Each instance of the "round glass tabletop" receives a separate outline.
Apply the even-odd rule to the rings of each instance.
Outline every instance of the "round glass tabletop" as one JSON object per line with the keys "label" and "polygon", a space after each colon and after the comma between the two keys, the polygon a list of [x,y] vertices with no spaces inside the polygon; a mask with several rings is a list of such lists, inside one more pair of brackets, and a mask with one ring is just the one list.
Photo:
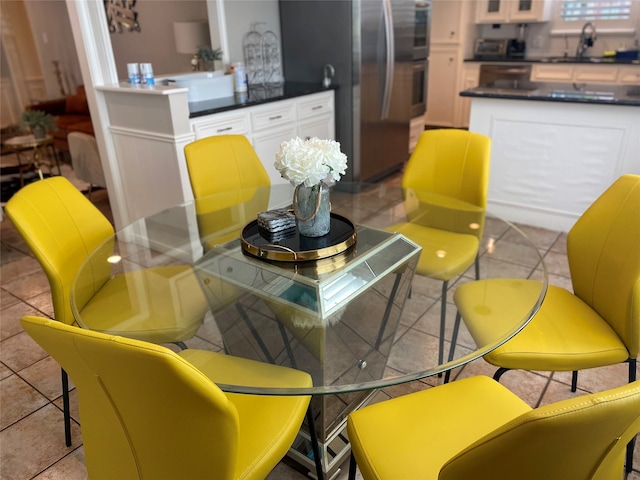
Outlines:
{"label": "round glass tabletop", "polygon": [[[313,376],[313,388],[289,389],[264,381],[242,386],[221,371],[215,381],[226,392],[278,395],[333,394],[351,409],[359,397],[353,394],[429,377],[466,364],[504,343],[526,325],[540,306],[547,289],[546,269],[537,248],[517,227],[462,201],[384,184],[361,185],[338,182],[331,190],[332,212],[353,223],[356,235],[355,245],[343,252],[314,261],[275,263],[247,253],[242,247],[241,234],[260,212],[290,206],[293,189],[288,185],[235,191],[181,205],[140,220],[118,232],[90,254],[77,275],[72,291],[72,309],[80,327],[167,345],[188,359],[201,349],[302,369]],[[494,327],[485,332],[468,331],[463,317],[456,328],[457,310],[484,313]],[[499,312],[492,303],[497,295],[516,295],[518,307]]]}

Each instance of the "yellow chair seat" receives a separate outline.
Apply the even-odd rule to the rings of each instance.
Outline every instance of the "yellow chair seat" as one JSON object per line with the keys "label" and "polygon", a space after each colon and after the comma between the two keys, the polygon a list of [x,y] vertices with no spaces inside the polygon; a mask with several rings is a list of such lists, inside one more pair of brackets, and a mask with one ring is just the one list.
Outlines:
{"label": "yellow chair seat", "polygon": [[609,480],[622,478],[625,445],[640,431],[640,381],[607,391],[573,398],[533,409],[507,389],[488,377],[479,375],[371,405],[349,415],[347,429],[354,456],[365,480],[419,479],[424,480],[565,480],[570,479]]}
{"label": "yellow chair seat", "polygon": [[83,322],[93,330],[106,332],[115,335],[120,335],[156,343],[164,343],[184,341],[192,338],[200,326],[207,309],[207,303],[193,270],[188,266],[178,266],[158,267],[128,272],[113,277],[97,291],[90,301],[81,311]]}
{"label": "yellow chair seat", "polygon": [[374,404],[350,414],[348,424],[348,435],[361,472],[365,479],[437,479],[443,465],[464,448],[518,416],[532,409],[515,395],[494,381],[486,377],[478,376]]}
{"label": "yellow chair seat", "polygon": [[388,228],[387,230],[396,232],[404,235],[421,246],[422,250],[416,269],[417,274],[444,281],[454,278],[472,265],[478,251],[479,241],[475,235],[463,234],[427,227],[413,223],[402,223]]}
{"label": "yellow chair seat", "polygon": [[[550,286],[541,307],[529,324],[518,334],[506,343],[483,357],[491,364],[505,368],[536,370],[571,371],[621,363],[630,356],[624,343],[609,324],[578,297],[558,286]],[[527,299],[540,289],[540,282],[521,280],[482,280],[461,285],[454,294],[454,301],[472,336],[477,343],[483,344],[504,334],[500,329],[500,320],[510,315],[523,316],[531,304]],[[515,295],[516,285],[522,290],[529,290],[529,294]]]}

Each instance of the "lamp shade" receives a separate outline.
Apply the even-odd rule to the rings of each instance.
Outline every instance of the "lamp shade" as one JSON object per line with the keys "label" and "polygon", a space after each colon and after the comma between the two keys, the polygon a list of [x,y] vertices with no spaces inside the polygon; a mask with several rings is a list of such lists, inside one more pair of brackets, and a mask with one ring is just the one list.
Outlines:
{"label": "lamp shade", "polygon": [[173,22],[176,47],[177,53],[193,54],[197,52],[200,46],[210,46],[210,38],[208,22],[206,21],[192,21],[188,22]]}

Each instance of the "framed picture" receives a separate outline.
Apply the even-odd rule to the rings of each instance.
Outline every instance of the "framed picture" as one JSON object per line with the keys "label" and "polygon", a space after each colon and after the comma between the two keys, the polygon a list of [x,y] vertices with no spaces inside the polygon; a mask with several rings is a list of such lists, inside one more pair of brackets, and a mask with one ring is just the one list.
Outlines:
{"label": "framed picture", "polygon": [[121,33],[127,31],[140,31],[140,26],[138,22],[138,15],[135,9],[136,0],[104,0],[108,25],[110,33]]}

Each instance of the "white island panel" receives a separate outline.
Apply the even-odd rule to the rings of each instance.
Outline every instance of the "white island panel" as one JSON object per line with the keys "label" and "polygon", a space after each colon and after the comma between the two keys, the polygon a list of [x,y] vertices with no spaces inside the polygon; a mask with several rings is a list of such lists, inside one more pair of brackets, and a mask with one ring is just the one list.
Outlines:
{"label": "white island panel", "polygon": [[640,108],[627,106],[533,101],[520,101],[490,98],[472,98],[470,130],[490,136],[492,140],[492,149],[488,204],[490,211],[515,222],[563,231],[568,231],[582,213],[616,178],[625,173],[640,173]]}

